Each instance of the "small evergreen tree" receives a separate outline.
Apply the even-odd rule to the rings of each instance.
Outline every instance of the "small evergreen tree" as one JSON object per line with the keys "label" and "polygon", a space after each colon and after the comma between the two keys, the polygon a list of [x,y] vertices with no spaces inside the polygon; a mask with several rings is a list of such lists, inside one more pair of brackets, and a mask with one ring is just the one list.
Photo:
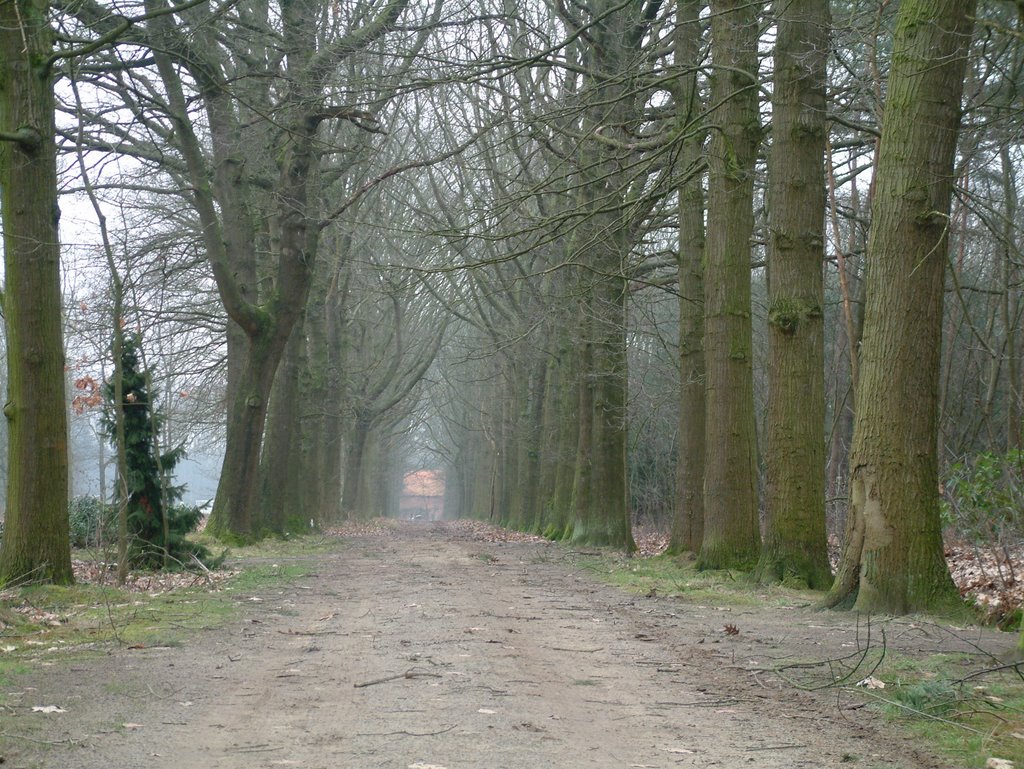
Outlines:
{"label": "small evergreen tree", "polygon": [[[125,335],[122,351],[122,380],[125,446],[127,477],[117,490],[118,499],[128,489],[127,512],[130,563],[135,568],[159,568],[164,566],[186,565],[192,554],[202,560],[210,556],[206,548],[185,538],[197,525],[201,517],[200,509],[179,504],[184,487],[171,485],[174,468],[185,455],[182,447],[158,454],[156,438],[164,419],[163,413],[153,408],[147,386],[147,372],[141,368],[140,356],[141,336]],[[104,385],[104,411],[102,426],[116,449],[115,388],[112,379]]]}

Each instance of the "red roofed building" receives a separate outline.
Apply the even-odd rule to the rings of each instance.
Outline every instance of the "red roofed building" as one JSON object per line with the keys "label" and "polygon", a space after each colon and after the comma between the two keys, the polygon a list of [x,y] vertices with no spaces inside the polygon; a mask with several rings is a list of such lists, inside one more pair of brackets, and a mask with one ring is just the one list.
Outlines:
{"label": "red roofed building", "polygon": [[430,470],[422,470],[409,473],[404,476],[402,493],[399,502],[400,517],[404,519],[437,521],[443,519],[444,509],[445,483],[442,473]]}

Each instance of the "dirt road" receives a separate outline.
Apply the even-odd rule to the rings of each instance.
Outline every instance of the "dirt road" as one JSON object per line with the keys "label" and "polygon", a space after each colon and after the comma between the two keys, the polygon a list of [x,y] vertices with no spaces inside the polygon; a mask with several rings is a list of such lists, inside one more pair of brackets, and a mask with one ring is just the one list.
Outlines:
{"label": "dirt road", "polygon": [[[771,671],[781,662],[849,655],[857,632],[852,617],[797,609],[738,609],[633,595],[602,584],[564,548],[544,543],[492,543],[473,539],[456,525],[404,525],[387,536],[355,537],[346,547],[318,558],[315,574],[267,594],[239,596],[246,606],[244,620],[198,636],[183,647],[117,651],[105,658],[55,666],[54,674],[36,681],[4,728],[11,732],[31,719],[48,719],[48,746],[28,745],[5,766],[88,769],[300,767],[304,769],[626,769],[684,767],[935,769],[944,765],[887,729],[851,696],[800,691]],[[935,641],[933,632],[916,634],[909,622],[898,635],[916,647]],[[56,715],[26,712],[34,702],[54,702],[67,711]]]}

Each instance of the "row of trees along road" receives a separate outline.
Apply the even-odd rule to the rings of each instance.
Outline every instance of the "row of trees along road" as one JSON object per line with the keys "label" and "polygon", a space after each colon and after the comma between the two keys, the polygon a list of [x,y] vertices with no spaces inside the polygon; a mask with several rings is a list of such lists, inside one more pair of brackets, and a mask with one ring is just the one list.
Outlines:
{"label": "row of trees along road", "polygon": [[[580,3],[411,0],[186,0],[12,0],[0,6],[0,147],[8,366],[9,481],[0,580],[71,580],[66,529],[67,460],[62,335],[57,234],[57,169],[122,222],[107,252],[117,295],[142,296],[159,280],[196,303],[164,314],[137,300],[110,314],[107,336],[127,325],[173,341],[210,337],[209,392],[223,392],[224,459],[209,529],[221,538],[246,540],[391,509],[410,445],[446,466],[448,511],[583,543],[632,549],[632,514],[672,527],[672,551],[696,553],[702,568],[752,568],[763,581],[795,579],[828,591],[825,603],[896,613],[945,606],[957,599],[942,556],[939,475],[954,457],[1021,446],[1023,401],[1020,324],[1022,114],[1016,99],[1024,65],[1022,5],[941,0],[740,2],[732,0],[590,0]],[[834,583],[826,556],[826,524],[845,521],[844,554]]]}

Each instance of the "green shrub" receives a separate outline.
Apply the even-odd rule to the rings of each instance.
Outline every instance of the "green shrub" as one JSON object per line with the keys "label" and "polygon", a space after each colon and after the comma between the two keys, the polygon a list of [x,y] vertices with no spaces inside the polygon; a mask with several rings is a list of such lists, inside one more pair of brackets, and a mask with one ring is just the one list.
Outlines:
{"label": "green shrub", "polygon": [[89,495],[74,497],[69,504],[70,539],[73,547],[101,547],[115,543],[117,538],[117,512],[113,505],[103,503],[99,498]]}
{"label": "green shrub", "polygon": [[944,487],[942,510],[945,522],[973,541],[978,542],[1004,541],[1009,538],[1018,538],[1024,535],[1024,451],[1012,450],[1004,454],[986,452],[954,465],[949,469]]}
{"label": "green shrub", "polygon": [[186,535],[196,528],[201,516],[198,508],[179,504],[184,488],[172,483],[175,466],[185,455],[182,446],[160,453],[157,440],[165,415],[151,400],[149,372],[143,368],[141,334],[125,335],[121,352],[121,403],[114,402],[118,389],[112,379],[103,386],[104,413],[101,423],[114,449],[118,451],[118,434],[123,438],[126,478],[117,488],[116,503],[125,503],[130,563],[132,567],[146,569],[189,567],[193,565],[193,557],[209,565],[216,561],[204,546],[186,540]]}

